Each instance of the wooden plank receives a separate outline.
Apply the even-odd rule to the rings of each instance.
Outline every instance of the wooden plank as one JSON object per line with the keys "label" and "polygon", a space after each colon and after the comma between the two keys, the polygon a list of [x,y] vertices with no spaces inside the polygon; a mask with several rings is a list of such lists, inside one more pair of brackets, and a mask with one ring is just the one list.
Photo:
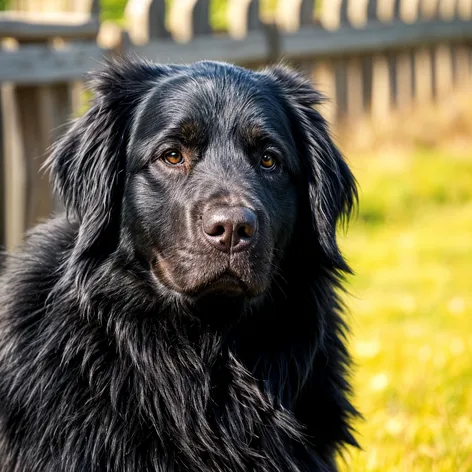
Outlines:
{"label": "wooden plank", "polygon": [[456,79],[456,83],[458,87],[462,87],[466,86],[470,84],[470,75],[469,52],[467,46],[463,45],[458,45],[455,51],[455,63]]}
{"label": "wooden plank", "polygon": [[379,21],[388,23],[393,21],[395,18],[399,18],[400,6],[400,0],[379,0],[378,3],[377,16]]}
{"label": "wooden plank", "polygon": [[18,108],[14,98],[13,86],[10,84],[3,84],[0,89],[2,95],[3,115],[9,117],[4,122],[5,140],[5,216],[6,226],[5,231],[7,249],[12,249],[21,242],[25,228],[24,222],[25,220],[25,178],[26,172],[23,154],[21,131],[18,116]]}
{"label": "wooden plank", "polygon": [[130,38],[134,44],[143,45],[155,38],[168,38],[170,34],[167,29],[165,24],[166,4],[165,0],[128,0],[125,10],[125,18]]}
{"label": "wooden plank", "polygon": [[333,65],[335,81],[335,92],[336,114],[335,116],[337,120],[342,120],[346,119],[348,112],[348,95],[347,62],[345,58],[338,58],[333,61]]}
{"label": "wooden plank", "polygon": [[[347,118],[349,111],[348,93],[350,92],[349,87],[350,77],[349,62],[347,56],[343,54],[341,57],[336,58],[333,62],[334,79],[335,81],[336,119],[341,121]],[[349,7],[352,4],[347,0],[343,0],[335,7],[333,4],[332,8],[337,8],[338,20],[338,28],[351,29],[350,14]],[[355,71],[353,75],[355,77]]]}
{"label": "wooden plank", "polygon": [[400,4],[400,16],[403,21],[409,24],[415,23],[418,18],[419,9],[420,5],[420,0],[403,0]]}
{"label": "wooden plank", "polygon": [[421,0],[420,9],[420,15],[422,18],[426,20],[437,19],[438,17],[439,0]]}
{"label": "wooden plank", "polygon": [[458,14],[459,18],[463,20],[468,20],[472,19],[472,0],[458,0],[458,8],[457,6]]}
{"label": "wooden plank", "polygon": [[330,0],[329,2],[323,1],[322,7],[320,13],[320,22],[323,27],[329,30],[336,30],[342,22],[341,17],[347,19],[347,4],[348,0]]}
{"label": "wooden plank", "polygon": [[61,37],[69,39],[74,38],[96,38],[100,26],[98,17],[91,17],[86,13],[64,13],[60,12],[47,14],[43,14],[20,12],[0,12],[0,38],[13,37],[18,40],[24,41],[39,40],[46,40],[52,37]]}
{"label": "wooden plank", "polygon": [[347,62],[346,87],[346,108],[347,114],[350,118],[354,118],[362,116],[364,109],[363,75],[362,62],[360,57],[356,56],[348,59]]}
{"label": "wooden plank", "polygon": [[228,32],[231,37],[239,40],[247,37],[250,32],[256,31],[261,28],[260,13],[260,7],[259,0],[229,0],[228,3],[227,17],[228,23]]}
{"label": "wooden plank", "polygon": [[63,48],[57,49],[42,45],[27,45],[15,50],[0,50],[0,82],[13,82],[21,84],[40,84],[71,81],[82,78],[86,71],[99,67],[99,62],[107,51],[101,48],[94,43],[70,43]]}
{"label": "wooden plank", "polygon": [[453,86],[453,67],[451,52],[451,48],[449,44],[439,44],[435,50],[435,60],[436,90],[437,98],[440,99],[449,94]]}
{"label": "wooden plank", "polygon": [[295,32],[302,26],[309,26],[313,24],[314,6],[314,0],[280,0],[277,6],[276,19],[277,24],[281,30],[288,32]]}
{"label": "wooden plank", "polygon": [[372,77],[371,98],[370,111],[372,119],[376,122],[382,122],[387,120],[390,115],[392,107],[392,103],[391,78],[389,64],[389,58],[384,55],[379,55],[374,57],[372,64],[373,68]]}
{"label": "wooden plank", "polygon": [[176,41],[184,43],[188,42],[193,38],[198,35],[211,33],[211,28],[209,24],[209,0],[175,0],[170,4],[169,19],[169,29],[173,37]]}
{"label": "wooden plank", "polygon": [[382,23],[374,23],[363,29],[357,29],[346,27],[333,31],[315,28],[303,28],[295,34],[283,34],[281,38],[282,42],[282,53],[286,56],[291,56],[301,58],[305,56],[324,56],[343,55],[355,53],[360,54],[407,48],[428,44],[435,44],[447,41],[465,42],[472,39],[472,28],[469,21],[455,20],[450,22],[434,21],[419,21],[413,24],[407,24],[397,21],[388,24]]}
{"label": "wooden plank", "polygon": [[449,21],[453,19],[456,15],[456,0],[439,0],[439,17],[443,19],[444,20]]}
{"label": "wooden plank", "polygon": [[[371,110],[379,96],[380,91],[388,95],[389,91],[388,87],[389,82],[384,80],[384,74],[382,74],[383,69],[381,67],[383,58],[377,54],[364,56],[362,60],[362,82],[361,86],[363,99],[363,109],[366,111]],[[369,0],[366,6],[366,19],[364,23],[371,24],[379,21],[380,0]],[[381,61],[380,67],[377,67],[377,61]],[[387,105],[387,110],[390,110]]]}
{"label": "wooden plank", "polygon": [[[4,250],[6,245],[6,175],[6,162],[4,156],[5,156],[4,127],[4,119],[5,113],[2,107],[2,95],[0,89],[0,251]],[[0,261],[0,272],[1,270],[1,259]]]}
{"label": "wooden plank", "polygon": [[24,228],[28,229],[38,223],[38,218],[46,218],[52,210],[52,197],[47,177],[39,175],[40,167],[44,161],[43,154],[51,142],[47,139],[51,124],[50,117],[45,107],[49,98],[47,87],[25,86],[16,86],[14,94],[18,109],[21,138],[23,151],[22,156],[26,171],[26,180],[24,188],[26,201],[24,217]]}
{"label": "wooden plank", "polygon": [[415,84],[414,88],[415,92],[415,102],[422,104],[431,102],[433,97],[432,56],[430,47],[420,47],[414,54],[414,61],[415,71],[414,76]]}
{"label": "wooden plank", "polygon": [[189,63],[204,59],[226,61],[240,64],[244,64],[258,62],[265,62],[270,55],[269,46],[263,31],[254,31],[248,33],[245,39],[239,40],[235,40],[224,35],[220,37],[216,36],[207,37],[203,36],[197,37],[192,41],[190,45],[180,44],[170,41],[151,41],[149,44],[141,46],[131,46],[127,52],[132,54],[136,54],[142,57],[164,63]]}
{"label": "wooden plank", "polygon": [[413,98],[413,84],[414,80],[413,71],[413,55],[407,51],[398,54],[396,61],[396,104],[399,109],[408,109],[412,106]]}

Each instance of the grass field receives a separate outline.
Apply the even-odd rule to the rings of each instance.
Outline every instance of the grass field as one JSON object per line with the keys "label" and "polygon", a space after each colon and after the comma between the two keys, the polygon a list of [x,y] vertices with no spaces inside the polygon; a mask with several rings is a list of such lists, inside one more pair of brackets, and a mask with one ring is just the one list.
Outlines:
{"label": "grass field", "polygon": [[366,418],[357,424],[362,451],[349,451],[341,468],[351,471],[455,471],[472,471],[472,148],[469,155],[424,151],[403,155],[381,153],[379,157],[350,158],[361,189],[359,214],[342,240],[344,250],[357,275],[350,280],[350,295],[346,299],[351,312],[352,350],[357,365],[353,379],[355,388],[355,402]]}

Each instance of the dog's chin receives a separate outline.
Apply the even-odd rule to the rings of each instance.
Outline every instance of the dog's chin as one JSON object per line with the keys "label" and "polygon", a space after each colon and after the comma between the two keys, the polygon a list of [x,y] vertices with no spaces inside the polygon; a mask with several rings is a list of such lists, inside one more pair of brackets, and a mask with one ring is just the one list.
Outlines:
{"label": "dog's chin", "polygon": [[258,297],[264,293],[264,287],[254,286],[245,282],[235,273],[229,270],[223,272],[210,279],[201,279],[197,276],[193,277],[192,284],[184,283],[171,275],[170,271],[164,271],[160,268],[155,267],[152,271],[154,278],[159,284],[191,301],[217,299],[221,301],[226,298],[233,301],[238,298],[247,300]]}
{"label": "dog's chin", "polygon": [[191,291],[196,298],[200,298],[208,296],[231,297],[245,297],[250,296],[250,291],[246,284],[239,278],[236,275],[226,272],[208,282],[202,284]]}

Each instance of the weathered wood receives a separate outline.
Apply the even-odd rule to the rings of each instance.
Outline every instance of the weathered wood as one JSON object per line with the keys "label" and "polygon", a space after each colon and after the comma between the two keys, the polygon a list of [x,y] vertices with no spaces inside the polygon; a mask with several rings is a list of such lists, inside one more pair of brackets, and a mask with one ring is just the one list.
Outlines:
{"label": "weathered wood", "polygon": [[422,47],[415,52],[414,57],[414,64],[415,70],[414,77],[415,83],[414,87],[415,93],[415,101],[421,104],[430,102],[433,97],[433,89],[432,64],[431,49],[428,47]]}
{"label": "weathered wood", "polygon": [[458,0],[439,0],[439,17],[443,19],[444,20],[449,21],[453,19],[456,15],[456,8],[457,4],[456,1]]}
{"label": "weathered wood", "polygon": [[46,40],[53,37],[62,37],[67,39],[76,38],[80,39],[93,38],[97,36],[99,29],[99,22],[98,17],[92,17],[88,14],[82,13],[66,13],[58,12],[38,15],[38,14],[23,12],[0,12],[0,38],[11,37],[21,41],[31,41]]}
{"label": "weathered wood", "polygon": [[209,0],[174,0],[171,4],[169,15],[169,28],[173,38],[177,41],[182,42],[187,42],[198,35],[207,34],[211,33],[211,27],[209,21]]}
{"label": "weathered wood", "polygon": [[25,229],[24,221],[25,201],[25,177],[26,173],[25,164],[23,157],[21,130],[18,117],[18,108],[15,100],[13,86],[10,84],[4,85],[0,88],[2,96],[2,114],[9,119],[4,120],[5,144],[5,230],[6,247],[10,249],[14,248],[21,240]]}
{"label": "weathered wood", "polygon": [[400,6],[400,0],[378,0],[377,11],[377,16],[379,21],[384,22],[391,22],[395,18],[399,18]]}
{"label": "weathered wood", "polygon": [[[383,77],[382,73],[379,77],[374,78],[374,74],[377,74],[379,69],[376,65],[376,62],[383,59],[377,54],[372,56],[370,55],[365,56],[362,60],[362,80],[361,87],[364,111],[370,109],[377,98],[373,91],[374,81],[376,87],[382,87],[382,89],[387,89],[384,93],[388,93],[388,82],[382,81]],[[366,18],[363,22],[363,24],[368,26],[379,21],[378,13],[379,13],[379,0],[369,0],[367,3],[365,12]]]}
{"label": "weathered wood", "polygon": [[262,31],[254,31],[248,33],[246,38],[236,41],[230,37],[222,36],[216,39],[212,37],[198,36],[192,41],[192,48],[184,44],[180,44],[170,41],[154,41],[142,46],[131,46],[127,52],[164,63],[189,63],[204,59],[226,61],[243,65],[250,63],[265,63],[271,54],[268,43]]}
{"label": "weathered wood", "polygon": [[[0,89],[0,251],[4,250],[6,243],[6,221],[5,217],[6,211],[5,212],[6,206],[6,175],[5,170],[6,170],[4,138],[4,111],[2,107],[2,95]],[[1,266],[1,260],[0,263]]]}
{"label": "weathered wood", "polygon": [[435,49],[435,65],[436,87],[436,92],[438,96],[443,96],[451,91],[453,83],[453,75],[451,51],[450,45],[446,44],[440,44]]}
{"label": "weathered wood", "polygon": [[376,122],[382,122],[386,120],[390,114],[392,109],[392,100],[391,79],[389,59],[386,55],[378,55],[373,58],[372,65],[373,68],[372,75],[371,98],[370,111],[371,118]]}
{"label": "weathered wood", "polygon": [[82,78],[86,71],[97,68],[102,57],[105,52],[93,42],[88,43],[71,43],[62,48],[57,49],[43,45],[26,45],[16,50],[0,50],[0,82],[10,81],[21,84],[42,84],[75,80]]}
{"label": "weathered wood", "polygon": [[411,107],[413,96],[413,58],[411,52],[399,52],[396,58],[396,75],[395,79],[396,85],[396,96],[395,103],[399,109],[406,109]]}
{"label": "weathered wood", "polygon": [[341,17],[345,17],[347,23],[347,0],[330,0],[329,2],[323,1],[323,4],[320,13],[319,21],[323,27],[329,30],[336,30],[339,26],[341,22]]}
{"label": "weathered wood", "polygon": [[166,38],[170,36],[165,24],[166,6],[165,0],[129,0],[125,9],[125,18],[131,40],[135,44],[145,44],[155,38]]}
{"label": "weathered wood", "polygon": [[337,120],[345,120],[347,116],[348,112],[348,100],[347,93],[348,95],[347,64],[345,58],[338,58],[333,61],[333,65],[335,81],[335,86],[336,116],[335,114]]}
{"label": "weathered wood", "polygon": [[429,20],[438,18],[438,14],[439,2],[441,0],[421,0],[421,2],[419,12],[420,17],[426,20]]}
{"label": "weathered wood", "polygon": [[309,26],[313,25],[314,5],[314,0],[280,0],[277,7],[276,16],[276,21],[281,30],[288,32],[294,32],[298,30],[303,26]]}
{"label": "weathered wood", "polygon": [[469,59],[469,48],[464,45],[458,45],[454,51],[454,59],[455,81],[458,87],[462,87],[470,85],[471,81],[471,77]]}
{"label": "weathered wood", "polygon": [[286,56],[292,56],[298,58],[310,56],[315,57],[337,56],[351,54],[362,54],[390,50],[397,50],[414,47],[426,44],[437,44],[445,41],[452,42],[466,42],[472,40],[472,30],[470,22],[459,20],[449,22],[437,21],[419,22],[412,24],[406,24],[396,21],[389,24],[375,23],[364,29],[355,29],[348,27],[342,27],[338,30],[332,31],[316,28],[304,28],[294,34],[283,34],[282,53]]}
{"label": "weathered wood", "polygon": [[400,4],[400,16],[403,21],[407,23],[413,23],[417,21],[419,10],[419,4],[420,0],[402,0]]}
{"label": "weathered wood", "polygon": [[228,31],[231,37],[235,39],[241,39],[246,37],[250,31],[255,31],[259,29],[261,25],[260,14],[260,5],[259,0],[229,0],[228,3],[227,17],[228,23]]}
{"label": "weathered wood", "polygon": [[26,201],[23,224],[25,229],[30,228],[38,222],[38,217],[47,217],[52,209],[52,197],[48,181],[38,174],[43,161],[42,156],[50,143],[46,138],[52,124],[45,107],[49,94],[45,88],[33,86],[17,86],[14,90],[15,99],[18,109],[22,148],[22,158],[24,163],[26,180],[24,189]]}
{"label": "weathered wood", "polygon": [[472,0],[458,0],[458,3],[457,10],[459,18],[463,20],[471,20],[472,18]]}
{"label": "weathered wood", "polygon": [[360,57],[352,57],[347,61],[346,86],[346,112],[348,116],[353,118],[361,116],[364,111],[364,98],[363,85],[362,62]]}

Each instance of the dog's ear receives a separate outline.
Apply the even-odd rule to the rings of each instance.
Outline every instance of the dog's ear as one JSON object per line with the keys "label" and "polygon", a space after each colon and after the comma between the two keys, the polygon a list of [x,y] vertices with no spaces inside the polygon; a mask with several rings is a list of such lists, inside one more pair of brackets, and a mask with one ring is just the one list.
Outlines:
{"label": "dog's ear", "polygon": [[142,61],[119,60],[108,63],[103,70],[91,75],[90,85],[94,98],[88,111],[74,122],[69,131],[56,143],[48,160],[55,191],[64,203],[68,216],[79,223],[78,245],[84,250],[102,251],[104,243],[110,249],[118,235],[117,220],[120,211],[126,164],[126,147],[130,126],[137,106],[160,78],[172,72],[169,67],[159,66]]}
{"label": "dog's ear", "polygon": [[270,69],[265,73],[274,79],[289,105],[290,112],[293,116],[293,129],[304,171],[307,177],[307,191],[315,230],[322,250],[334,267],[349,272],[349,268],[340,253],[336,239],[336,228],[338,221],[348,219],[357,200],[357,191],[356,182],[349,168],[339,150],[334,143],[330,135],[327,122],[315,107],[324,102],[324,97],[314,89],[310,81],[293,71],[279,66]]}

